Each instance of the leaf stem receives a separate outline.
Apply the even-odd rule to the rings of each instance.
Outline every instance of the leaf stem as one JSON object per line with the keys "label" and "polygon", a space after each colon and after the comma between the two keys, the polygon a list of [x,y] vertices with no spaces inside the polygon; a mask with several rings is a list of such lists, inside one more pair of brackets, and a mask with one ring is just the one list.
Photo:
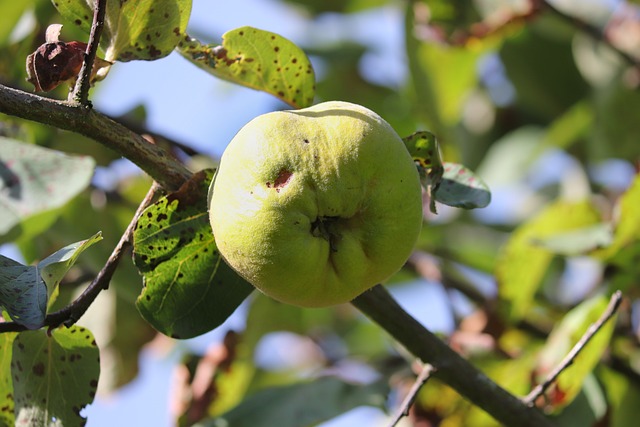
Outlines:
{"label": "leaf stem", "polygon": [[611,297],[608,306],[597,321],[591,325],[580,339],[565,357],[548,376],[543,382],[539,384],[526,396],[522,400],[527,406],[534,406],[537,399],[542,396],[545,392],[556,380],[563,371],[573,364],[576,358],[588,343],[603,326],[607,321],[613,317],[619,308],[622,300],[622,295],[621,291],[616,291]]}
{"label": "leaf stem", "polygon": [[88,99],[88,95],[93,68],[104,24],[107,0],[95,0],[94,16],[90,34],[84,59],[79,75],[73,90],[70,96],[70,100],[86,107],[91,108],[91,103]]}
{"label": "leaf stem", "polygon": [[498,385],[452,349],[407,313],[394,299],[383,286],[378,285],[353,300],[352,304],[384,329],[394,338],[425,363],[429,363],[435,369],[432,376],[441,380],[474,404],[483,409],[497,420],[507,426],[528,427],[546,427],[554,425],[536,408],[527,406],[525,403]]}

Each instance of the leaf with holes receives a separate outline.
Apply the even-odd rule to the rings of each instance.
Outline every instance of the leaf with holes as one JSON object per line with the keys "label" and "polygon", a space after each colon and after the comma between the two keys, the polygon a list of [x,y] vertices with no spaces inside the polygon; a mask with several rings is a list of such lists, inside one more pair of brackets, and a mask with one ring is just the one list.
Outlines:
{"label": "leaf with holes", "polygon": [[[539,357],[535,372],[535,381],[542,382],[554,368],[558,365],[581,338],[590,326],[595,323],[608,306],[608,298],[601,295],[584,301],[567,313],[561,321],[552,331]],[[593,370],[603,355],[607,350],[614,330],[615,322],[615,316],[604,325],[574,359],[573,363],[560,374],[556,382],[547,392],[547,399],[548,409],[556,413],[571,403],[580,391],[586,378]]]}
{"label": "leaf with holes", "polygon": [[[191,0],[129,0],[125,1],[108,1],[103,33],[101,39],[101,46],[105,52],[105,60],[110,61],[153,60],[161,58],[172,52],[184,34],[190,16],[192,4]],[[89,33],[93,17],[93,3],[86,0],[55,0],[54,4],[63,17]]]}
{"label": "leaf with holes", "polygon": [[100,368],[98,347],[90,331],[82,327],[74,326],[68,329],[53,330],[50,337],[45,331],[29,331],[18,334],[13,343],[13,354],[11,364],[11,373],[13,380],[13,392],[15,405],[16,425],[42,426],[49,425],[82,426],[87,421],[80,413],[82,409],[93,401],[97,388]]}
{"label": "leaf with holes", "polygon": [[444,170],[443,163],[441,158],[440,149],[435,135],[427,131],[418,131],[409,136],[403,138],[404,143],[416,164],[418,168],[421,183],[430,197],[430,209],[433,214],[437,213],[436,208],[434,196],[441,182]]}
{"label": "leaf with holes", "polygon": [[58,216],[49,214],[36,224],[28,221],[29,218],[41,213],[53,211],[61,207],[89,185],[94,169],[95,163],[91,157],[72,156],[52,150],[6,138],[0,137],[0,207],[0,243],[9,241],[22,232],[33,234],[47,229]]}
{"label": "leaf with holes", "polygon": [[435,199],[439,202],[454,207],[466,209],[473,209],[486,207],[491,202],[491,193],[484,181],[463,165],[454,163],[444,162],[444,172],[440,184],[435,192]]}
{"label": "leaf with holes", "polygon": [[36,266],[26,266],[0,255],[0,306],[5,307],[12,319],[30,329],[36,329],[43,326],[47,308],[48,298],[52,296],[60,281],[75,262],[80,253],[93,244],[102,239],[100,232],[88,239],[69,245],[44,259]]}
{"label": "leaf with holes", "polygon": [[212,330],[226,320],[253,290],[253,286],[242,279],[223,261],[217,249],[208,218],[207,194],[213,171],[204,171],[196,174],[177,191],[164,197],[144,211],[136,226],[133,237],[135,264],[144,276],[145,287],[137,300],[136,305],[142,316],[158,331],[176,338],[190,338]]}
{"label": "leaf with holes", "polygon": [[310,106],[314,100],[315,88],[315,75],[311,64],[305,53],[292,42],[277,34],[250,27],[243,27],[224,33],[222,45],[204,45],[194,38],[179,43],[178,51],[187,59],[206,71],[217,77],[228,81],[272,94],[295,108],[302,108]]}

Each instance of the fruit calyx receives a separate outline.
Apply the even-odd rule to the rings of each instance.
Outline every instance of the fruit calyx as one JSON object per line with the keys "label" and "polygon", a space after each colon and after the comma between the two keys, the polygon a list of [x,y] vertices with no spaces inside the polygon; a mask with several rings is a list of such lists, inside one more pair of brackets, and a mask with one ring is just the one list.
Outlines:
{"label": "fruit calyx", "polygon": [[332,252],[337,252],[337,244],[342,238],[341,234],[337,232],[335,225],[342,218],[338,216],[319,216],[311,225],[311,232],[314,237],[321,237],[328,241]]}

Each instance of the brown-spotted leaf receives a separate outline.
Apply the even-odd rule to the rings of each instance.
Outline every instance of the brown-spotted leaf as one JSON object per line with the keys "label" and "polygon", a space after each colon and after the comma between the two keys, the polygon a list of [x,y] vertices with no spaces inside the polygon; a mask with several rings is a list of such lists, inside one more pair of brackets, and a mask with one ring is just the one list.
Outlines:
{"label": "brown-spotted leaf", "polygon": [[179,43],[177,50],[187,59],[206,71],[217,77],[228,81],[272,94],[295,108],[303,108],[312,105],[315,92],[315,75],[311,63],[303,50],[287,39],[277,34],[247,26],[224,33],[222,45],[205,45],[190,37]]}

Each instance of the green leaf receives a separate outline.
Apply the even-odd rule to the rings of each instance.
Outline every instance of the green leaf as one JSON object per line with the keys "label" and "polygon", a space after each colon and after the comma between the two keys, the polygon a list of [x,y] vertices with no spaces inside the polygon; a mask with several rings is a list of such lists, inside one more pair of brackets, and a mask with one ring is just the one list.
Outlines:
{"label": "green leaf", "polygon": [[269,388],[257,392],[246,399],[238,406],[218,418],[201,423],[196,425],[203,427],[216,427],[229,426],[240,427],[259,426],[298,427],[311,426],[330,419],[359,406],[371,406],[383,409],[388,391],[386,380],[367,385],[351,384],[334,377],[322,377],[312,381],[285,386]]}
{"label": "green leaf", "polygon": [[484,208],[491,202],[491,194],[489,188],[480,177],[464,166],[456,163],[444,162],[444,172],[441,182],[434,195],[436,200],[441,203],[454,207],[466,209]]}
{"label": "green leaf", "polygon": [[46,285],[47,289],[48,297],[51,298],[52,293],[56,290],[61,280],[75,263],[79,255],[88,248],[102,239],[102,234],[99,232],[88,239],[71,244],[57,251],[44,259],[37,264],[37,268],[40,276]]}
{"label": "green leaf", "polygon": [[[104,28],[101,40],[101,46],[105,52],[105,60],[110,61],[153,60],[161,58],[171,53],[184,35],[190,15],[192,4],[191,0],[129,0],[125,1],[108,1]],[[63,17],[89,33],[93,17],[93,3],[86,0],[54,0],[53,3]]]}
{"label": "green leaf", "polygon": [[439,186],[441,182],[444,169],[441,157],[439,146],[435,135],[427,131],[418,131],[402,139],[406,147],[417,165],[420,176],[421,183],[431,198],[431,204],[430,208],[433,213],[436,213],[435,200],[432,196]]}
{"label": "green leaf", "polygon": [[97,388],[100,368],[98,348],[91,332],[82,327],[74,326],[68,329],[58,329],[53,331],[49,337],[45,331],[29,331],[18,334],[13,343],[13,355],[11,365],[15,405],[16,425],[43,426],[47,425],[82,426],[86,423],[86,419],[80,415],[80,411],[93,401]]}
{"label": "green leaf", "polygon": [[[603,295],[584,301],[567,313],[561,321],[552,331],[539,357],[535,371],[537,382],[542,381],[564,358],[592,324],[596,322],[608,306],[608,299]],[[554,412],[558,412],[574,400],[580,391],[585,380],[595,367],[607,349],[615,326],[615,316],[604,325],[575,358],[572,364],[560,374],[554,387],[547,392],[548,402]]]}
{"label": "green leaf", "polygon": [[209,222],[207,196],[213,171],[204,171],[197,174],[177,191],[166,196],[145,210],[138,222],[133,236],[134,248],[134,262],[144,276],[145,286],[136,303],[141,315],[155,328],[164,334],[177,338],[189,338],[208,332],[223,323],[251,292],[254,288],[231,269],[223,260],[217,250]]}
{"label": "green leaf", "polygon": [[25,266],[15,261],[0,255],[0,306],[3,306],[14,321],[21,324],[30,329],[36,329],[41,327],[44,323],[47,305],[47,290],[45,284],[38,276],[36,267],[30,266]]}
{"label": "green leaf", "polygon": [[60,250],[41,261],[37,266],[26,266],[0,255],[0,305],[4,306],[13,320],[30,329],[37,329],[43,325],[46,312],[48,299],[56,290],[60,281],[75,262],[81,252],[102,238],[100,232],[89,239],[72,244]]}
{"label": "green leaf", "polygon": [[185,58],[206,71],[219,78],[244,86],[272,94],[295,108],[302,108],[310,106],[314,100],[315,88],[315,75],[311,64],[304,51],[287,39],[277,34],[246,26],[229,31],[222,36],[222,45],[204,45],[194,38],[179,43],[178,50]]}
{"label": "green leaf", "polygon": [[[90,157],[82,157],[72,156],[37,146],[6,138],[0,137],[0,187],[0,243],[8,241],[21,231],[27,219],[37,214],[59,208],[87,187],[93,174],[94,162]],[[41,228],[48,227],[57,216],[48,215],[46,224],[33,224]]]}
{"label": "green leaf", "polygon": [[554,253],[566,256],[572,256],[583,255],[593,250],[601,247],[605,247],[611,244],[613,238],[611,225],[606,223],[600,223],[575,230],[556,234],[538,239],[532,239],[532,243],[537,246],[544,248]]}
{"label": "green leaf", "polygon": [[535,294],[540,286],[553,257],[553,253],[545,249],[535,245],[535,241],[564,232],[575,230],[600,223],[599,211],[588,200],[573,202],[560,200],[549,205],[533,218],[516,229],[502,250],[498,260],[495,274],[498,282],[498,293],[507,315],[514,320],[521,319],[533,302]]}
{"label": "green leaf", "polygon": [[13,383],[11,373],[12,345],[17,333],[2,333],[0,336],[0,427],[9,427],[15,425],[13,389]]}

